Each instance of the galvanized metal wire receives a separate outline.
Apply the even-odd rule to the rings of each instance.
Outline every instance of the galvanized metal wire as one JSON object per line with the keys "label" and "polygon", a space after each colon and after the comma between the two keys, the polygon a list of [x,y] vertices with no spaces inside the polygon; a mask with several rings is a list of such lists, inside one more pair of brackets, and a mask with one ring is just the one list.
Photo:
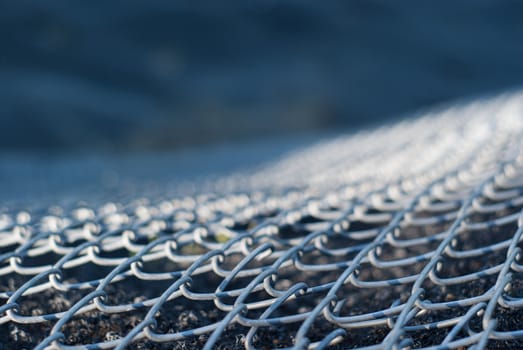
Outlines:
{"label": "galvanized metal wire", "polygon": [[523,336],[523,265],[521,249],[523,238],[523,95],[514,94],[439,112],[326,142],[287,156],[275,164],[247,173],[238,174],[202,185],[200,192],[190,196],[171,197],[159,195],[142,198],[37,208],[29,211],[7,206],[0,215],[0,347],[15,346],[41,349],[178,348],[239,348],[254,349],[281,348],[452,349],[515,346]]}

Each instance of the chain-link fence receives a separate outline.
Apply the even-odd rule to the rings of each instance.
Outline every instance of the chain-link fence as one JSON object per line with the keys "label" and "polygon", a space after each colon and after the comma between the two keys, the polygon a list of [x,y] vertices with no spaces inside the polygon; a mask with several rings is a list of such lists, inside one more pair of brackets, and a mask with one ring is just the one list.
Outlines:
{"label": "chain-link fence", "polygon": [[217,180],[202,187],[198,194],[171,197],[159,194],[143,198],[39,207],[33,203],[33,209],[4,208],[0,218],[0,348],[119,349],[127,347],[169,349],[367,348],[376,349],[409,348],[451,349],[523,346],[523,264],[520,247],[523,233],[523,102],[520,93],[448,110],[367,132],[335,139],[297,152],[266,168]]}

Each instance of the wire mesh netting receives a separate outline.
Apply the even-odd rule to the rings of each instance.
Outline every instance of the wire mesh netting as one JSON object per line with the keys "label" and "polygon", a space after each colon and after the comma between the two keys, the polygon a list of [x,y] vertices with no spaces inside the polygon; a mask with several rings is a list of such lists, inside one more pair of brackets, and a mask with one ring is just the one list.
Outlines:
{"label": "wire mesh netting", "polygon": [[388,349],[397,348],[479,349],[523,345],[523,263],[520,249],[523,231],[523,100],[518,93],[439,112],[370,131],[337,138],[294,153],[267,167],[209,182],[193,195],[163,195],[46,206],[33,203],[30,210],[6,206],[0,217],[0,348],[76,349],[133,348],[181,349],[356,348]]}

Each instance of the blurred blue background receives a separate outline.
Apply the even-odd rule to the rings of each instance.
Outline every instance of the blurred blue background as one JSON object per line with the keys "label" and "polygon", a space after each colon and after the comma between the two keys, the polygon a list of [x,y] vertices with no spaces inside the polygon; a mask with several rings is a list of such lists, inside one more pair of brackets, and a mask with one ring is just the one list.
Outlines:
{"label": "blurred blue background", "polygon": [[0,151],[87,152],[128,152],[177,149],[194,146],[287,136],[327,130],[356,128],[446,101],[513,88],[523,83],[523,2],[519,1],[321,1],[266,0],[220,1],[96,1],[76,2],[64,1],[22,1],[4,2],[0,14],[0,32],[2,47],[0,58],[0,100],[1,124]]}

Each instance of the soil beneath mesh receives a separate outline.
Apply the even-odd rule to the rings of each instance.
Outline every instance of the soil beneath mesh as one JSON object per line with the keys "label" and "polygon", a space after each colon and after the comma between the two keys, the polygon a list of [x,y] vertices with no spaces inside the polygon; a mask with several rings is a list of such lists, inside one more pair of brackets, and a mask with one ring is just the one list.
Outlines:
{"label": "soil beneath mesh", "polygon": [[[91,344],[118,339],[126,335],[146,317],[148,307],[136,310],[110,315],[95,311],[76,316],[63,327],[64,338],[60,341],[68,345]],[[210,301],[195,301],[180,297],[165,304],[156,317],[155,333],[164,334],[193,329],[218,322],[226,315]],[[348,285],[342,288],[336,295],[345,305],[339,310],[340,316],[356,315],[388,309],[392,304],[408,300],[412,285],[408,284],[380,289],[358,288]],[[71,291],[64,293],[50,289],[41,293],[20,298],[20,315],[38,315],[66,311],[90,291]],[[32,349],[48,336],[53,326],[53,321],[36,324],[16,324],[12,322],[0,325],[0,349]],[[109,285],[106,289],[108,295],[105,301],[108,305],[121,305],[125,303],[136,303],[159,296],[169,286],[170,282],[146,282],[135,279]],[[424,284],[425,293],[423,297],[433,302],[449,302],[484,294],[496,282],[496,276],[481,278],[471,282],[444,287],[429,283]],[[501,250],[484,255],[480,258],[458,260],[447,257],[443,258],[439,276],[443,278],[449,278],[479,271],[503,262],[507,250]],[[263,349],[288,347],[294,344],[296,332],[301,323],[272,327],[260,327],[253,340],[255,346]],[[279,271],[279,279],[275,286],[282,291],[299,282],[305,282],[311,287],[335,281],[342,269],[329,272],[303,272],[292,266]],[[333,349],[348,349],[381,343],[390,330],[386,325],[347,330],[342,342],[329,348]],[[418,273],[424,264],[414,264],[403,268],[379,269],[367,264],[361,264],[357,278],[366,281],[391,279]],[[130,345],[129,349],[201,349],[211,334],[204,334],[179,341],[166,343],[157,343],[147,340],[136,341]],[[325,291],[312,295],[308,295],[282,305],[273,316],[294,315],[312,310],[324,296]],[[244,349],[245,337],[249,329],[238,324],[233,324],[224,331],[216,345],[217,349]],[[404,336],[412,340],[412,349],[440,344],[451,328],[443,328],[438,330],[407,332]],[[498,330],[522,329],[523,311],[510,311],[500,309],[495,313],[499,317]],[[461,235],[455,249],[469,249],[488,245],[500,239],[500,232],[491,231],[472,242],[468,235]],[[412,326],[444,320],[466,314],[466,309],[454,308],[446,312],[428,313],[411,321],[408,325]],[[191,291],[212,292],[223,278],[210,273],[194,279],[191,286]],[[385,244],[381,258],[385,260],[392,260],[424,253],[429,247],[401,249],[393,249]],[[310,341],[320,341],[336,327],[319,316],[307,334]],[[17,275],[0,277],[0,292],[19,288],[27,279]],[[336,258],[318,255],[303,253],[300,259],[303,264],[336,263]],[[497,349],[523,346],[523,340],[489,341],[488,348]],[[408,230],[409,238],[429,236],[439,232],[433,228],[413,228]],[[229,289],[242,288],[251,280],[239,278],[230,283]],[[521,298],[521,275],[517,275],[512,293]],[[470,320],[470,326],[477,331],[481,331],[481,319],[477,317]],[[223,265],[229,269],[235,266],[237,259],[232,259]],[[172,267],[157,265],[148,267],[157,272],[161,268],[168,270]],[[248,267],[267,266],[269,261],[260,261]],[[258,292],[252,297],[259,300],[269,297]],[[343,246],[360,243],[344,239]],[[249,311],[248,316],[255,318],[260,311]],[[99,269],[95,272],[102,277],[108,272]],[[6,300],[0,300],[1,307]],[[337,240],[332,245],[341,244]],[[458,337],[467,336],[459,333]]]}
{"label": "soil beneath mesh", "polygon": [[[68,345],[89,344],[113,340],[124,336],[143,320],[148,310],[145,308],[129,312],[109,315],[94,311],[77,316],[67,323],[62,331],[66,337],[60,341]],[[205,301],[197,302],[181,297],[165,303],[156,319],[155,332],[162,334],[197,328],[220,321],[226,315],[211,302]],[[339,311],[342,316],[361,314],[388,308],[396,301],[404,302],[410,295],[410,286],[398,286],[379,290],[348,288],[344,289],[339,293],[348,297],[345,307]],[[49,335],[54,322],[27,325],[11,323],[0,325],[0,349],[32,349]],[[51,290],[27,297],[21,300],[19,313],[23,315],[38,315],[66,310],[88,292],[76,291],[60,293]],[[149,288],[135,281],[112,284],[107,289],[108,295],[106,303],[110,305],[120,304],[124,301],[138,301],[158,296],[166,286],[150,284]],[[263,349],[288,347],[294,344],[294,337],[300,324],[294,324],[259,328],[254,338],[254,345]],[[389,331],[389,327],[383,326],[348,330],[342,342],[330,348],[340,350],[381,343]],[[494,282],[491,278],[483,281],[451,288],[442,288],[435,286],[428,288],[426,297],[434,301],[446,301],[481,294]],[[130,344],[129,349],[198,349],[203,347],[209,336],[205,334],[170,343],[155,343],[146,339]],[[244,349],[244,340],[249,328],[236,324],[227,328],[220,338],[217,349]],[[413,348],[439,344],[446,335],[449,329],[407,333],[407,336],[413,339]],[[310,310],[315,306],[324,295],[320,294],[313,296],[302,297],[292,303],[285,303],[277,315],[293,314]],[[313,325],[307,334],[311,341],[318,341],[335,329],[333,325],[320,317]],[[507,314],[503,326],[508,329],[512,325],[517,328],[522,315]],[[439,313],[431,319],[421,319],[416,322],[436,321],[438,317],[443,320],[461,313]],[[489,347],[495,349],[518,343],[518,341],[490,342]],[[318,283],[323,283],[337,276],[338,273],[322,273]],[[386,277],[390,271],[381,275],[376,271],[368,271],[369,278]],[[308,275],[301,278],[313,281],[316,277]],[[202,285],[194,285],[195,290],[206,287]],[[19,282],[9,281],[11,285]],[[256,313],[249,316],[256,317]]]}

